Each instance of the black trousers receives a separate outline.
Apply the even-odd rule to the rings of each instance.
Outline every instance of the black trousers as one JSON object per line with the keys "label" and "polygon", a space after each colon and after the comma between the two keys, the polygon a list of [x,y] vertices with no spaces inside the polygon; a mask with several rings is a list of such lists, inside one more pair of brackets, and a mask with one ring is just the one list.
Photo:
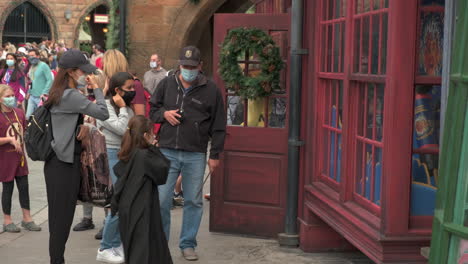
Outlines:
{"label": "black trousers", "polygon": [[28,176],[16,176],[15,181],[7,182],[3,182],[2,201],[2,207],[4,215],[11,215],[12,201],[12,197],[14,189],[14,183],[16,180],[16,184],[19,194],[20,205],[22,209],[30,210],[29,188],[28,181]]}
{"label": "black trousers", "polygon": [[76,204],[80,188],[81,174],[81,165],[79,156],[75,155],[73,164],[62,162],[55,156],[45,163],[44,170],[47,192],[49,220],[49,229],[50,235],[49,244],[50,264],[60,264],[64,263],[64,258],[65,246],[68,239],[74,216]]}

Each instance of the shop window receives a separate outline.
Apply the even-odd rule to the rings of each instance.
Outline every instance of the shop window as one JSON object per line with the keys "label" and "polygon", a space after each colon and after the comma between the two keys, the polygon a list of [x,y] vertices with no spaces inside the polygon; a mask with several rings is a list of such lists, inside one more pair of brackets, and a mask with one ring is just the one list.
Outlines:
{"label": "shop window", "polygon": [[381,194],[382,170],[383,127],[384,121],[383,111],[384,107],[384,84],[380,84],[360,82],[356,84],[358,91],[360,100],[358,108],[358,121],[356,141],[356,155],[357,159],[356,166],[356,182],[355,191],[358,195],[375,204],[380,205]]}
{"label": "shop window", "polygon": [[320,77],[318,88],[321,103],[320,120],[320,148],[324,154],[321,158],[319,163],[319,173],[322,179],[332,187],[337,188],[342,178],[342,169],[343,137],[342,133],[343,115],[344,87],[344,62],[346,54],[345,47],[346,17],[347,7],[348,0],[322,0],[321,5],[322,15],[320,23],[320,34],[321,38],[320,43],[321,56],[319,61]]}
{"label": "shop window", "polygon": [[[285,128],[287,124],[286,122],[287,114],[287,89],[286,76],[288,69],[284,68],[280,74],[280,85],[279,89],[273,90],[273,94],[267,98],[263,98],[255,100],[247,100],[235,95],[231,90],[227,90],[226,103],[227,122],[228,126],[271,128]],[[237,58],[239,66],[245,76],[253,77],[258,76],[261,72],[261,67],[259,58],[257,54],[250,50],[242,52]],[[287,32],[283,31],[271,31],[270,34],[280,50],[280,55],[286,63],[288,53]]]}
{"label": "shop window", "polygon": [[336,73],[343,72],[344,58],[344,48],[345,44],[344,40],[345,34],[345,11],[347,1],[343,0],[325,0],[321,3],[323,4],[324,16],[321,22],[322,42],[321,48],[324,54],[321,58],[321,67],[320,65],[321,72],[334,72]]}
{"label": "shop window", "polygon": [[386,72],[387,35],[388,21],[388,15],[386,11],[388,6],[388,2],[379,0],[362,0],[354,2],[356,3],[354,19],[354,27],[355,31],[354,42],[354,56],[353,73],[367,74],[384,75]]}
{"label": "shop window", "polygon": [[433,76],[441,76],[442,72],[442,61],[444,18],[444,10],[445,0],[421,0],[420,5],[419,36],[419,44],[418,69],[418,75]]}
{"label": "shop window", "polygon": [[373,0],[357,0],[354,7],[353,24],[354,28],[353,45],[352,83],[351,88],[352,94],[356,95],[353,103],[357,105],[356,110],[356,130],[353,136],[355,148],[355,161],[354,186],[355,200],[363,206],[375,212],[379,210],[381,203],[383,168],[383,135],[385,95],[385,80],[387,57],[388,11],[389,1]]}
{"label": "shop window", "polygon": [[439,160],[440,125],[441,91],[442,57],[444,18],[444,7],[445,1],[441,0],[420,0],[419,5],[419,12],[418,37],[416,63],[417,67],[416,72],[416,82],[414,96],[413,142],[412,167],[411,202],[411,215],[416,216],[430,216],[434,215],[435,201],[439,178],[438,168]]}
{"label": "shop window", "polygon": [[341,182],[342,132],[342,125],[343,95],[343,81],[339,80],[323,80],[323,86],[325,89],[325,93],[324,124],[322,125],[323,141],[324,144],[322,145],[324,156],[321,166],[322,172],[321,171],[322,176],[327,177],[332,180],[337,182]]}

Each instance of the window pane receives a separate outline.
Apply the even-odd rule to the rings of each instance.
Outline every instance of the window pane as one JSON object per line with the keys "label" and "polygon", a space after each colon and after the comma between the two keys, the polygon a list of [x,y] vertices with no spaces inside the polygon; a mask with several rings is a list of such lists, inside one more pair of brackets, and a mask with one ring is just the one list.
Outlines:
{"label": "window pane", "polygon": [[329,174],[329,169],[330,157],[329,153],[331,152],[330,149],[330,139],[329,141],[330,136],[330,132],[328,129],[324,128],[323,131],[323,139],[322,152],[324,155],[322,161],[323,161],[321,165],[322,171],[321,169],[322,174],[328,176]]}
{"label": "window pane", "polygon": [[443,26],[444,14],[441,12],[421,12],[420,22],[421,26],[419,40],[419,52],[418,71],[419,75],[440,76],[442,72],[442,70]]}
{"label": "window pane", "polygon": [[370,0],[364,0],[364,12],[369,12],[371,9],[371,5]]}
{"label": "window pane", "polygon": [[358,140],[357,156],[357,175],[356,182],[357,184],[356,189],[356,193],[357,193],[369,200],[371,199],[371,189],[376,190],[372,186],[372,176],[373,166],[372,161],[373,149],[372,145],[368,144],[364,144]]}
{"label": "window pane", "polygon": [[328,26],[322,26],[322,33],[321,50],[322,50],[321,55],[321,59],[320,57],[321,62],[321,66],[320,68],[322,72],[325,72],[326,70],[326,57],[327,59],[326,53],[328,48],[327,47],[327,40],[326,35],[327,37],[327,32]]}
{"label": "window pane", "polygon": [[248,76],[251,77],[256,77],[261,74],[261,69],[260,64],[248,64]]}
{"label": "window pane", "polygon": [[335,7],[334,14],[334,18],[340,18],[341,16],[342,11],[340,10],[343,8],[342,5],[342,0],[333,0],[331,1],[335,1]]}
{"label": "window pane", "polygon": [[245,76],[246,73],[246,64],[244,63],[238,63],[238,64],[242,71]]}
{"label": "window pane", "polygon": [[327,59],[326,66],[327,64],[326,70],[327,72],[331,72],[332,68],[332,52],[333,34],[333,26],[331,25],[328,26],[328,30],[327,41],[328,45],[326,48]]}
{"label": "window pane", "polygon": [[228,96],[227,99],[227,124],[231,126],[242,126],[244,122],[244,102],[241,98],[240,96]]}
{"label": "window pane", "polygon": [[334,18],[335,8],[336,10],[335,3],[336,5],[335,0],[328,0],[329,4],[327,21],[328,20],[330,20]]}
{"label": "window pane", "polygon": [[341,51],[340,72],[344,72],[344,58],[346,53],[345,48],[345,22],[342,22],[341,27]]}
{"label": "window pane", "polygon": [[377,84],[377,96],[376,101],[377,99],[376,106],[376,140],[378,141],[382,141],[383,137],[384,114],[384,84]]}
{"label": "window pane", "polygon": [[379,205],[380,205],[381,198],[382,182],[382,164],[383,158],[382,160],[383,153],[381,148],[376,147],[375,150],[375,156],[374,161],[375,165],[374,170],[374,197],[373,202]]}
{"label": "window pane", "polygon": [[381,62],[380,60],[381,66],[381,73],[379,73],[383,75],[386,74],[387,50],[387,42],[388,36],[387,38],[388,30],[388,15],[389,14],[386,13],[382,14],[382,38],[381,56],[380,54]]}
{"label": "window pane", "polygon": [[248,100],[247,125],[249,127],[265,127],[265,104],[266,100],[263,98],[255,100]]}
{"label": "window pane", "polygon": [[416,85],[415,98],[414,123],[414,137],[413,148],[418,149],[420,148],[437,150],[439,147],[440,115],[441,101],[441,86],[437,85],[432,86],[430,85]]}
{"label": "window pane", "polygon": [[354,46],[355,51],[354,54],[355,58],[354,59],[354,68],[353,72],[359,72],[360,70],[360,62],[361,52],[360,54],[361,47],[360,43],[361,33],[361,19],[356,19],[355,22],[355,27]]}
{"label": "window pane", "polygon": [[411,215],[433,215],[435,206],[435,199],[438,183],[439,174],[438,169],[439,157],[438,153],[439,147],[440,115],[440,103],[441,87],[437,85],[420,85],[415,88],[414,120],[413,139],[412,172],[411,211]]}
{"label": "window pane", "polygon": [[342,128],[342,122],[341,118],[343,105],[343,81],[339,80],[323,80],[321,83],[321,87],[325,96],[324,123],[323,131],[322,152],[324,153],[325,157],[321,165],[323,174],[338,182],[341,180],[341,168],[342,146],[342,136],[341,132]]}
{"label": "window pane", "polygon": [[354,43],[355,43],[355,72],[363,73],[367,74],[368,72],[369,60],[368,56],[369,52],[369,40],[370,20],[369,16],[363,17],[360,23],[359,20],[356,20],[355,25],[356,34]]}
{"label": "window pane", "polygon": [[373,0],[373,9],[376,10],[380,9],[381,0]]}
{"label": "window pane", "polygon": [[451,235],[450,244],[449,261],[448,259],[447,263],[464,264],[468,264],[468,240],[465,240],[455,236],[456,235]]}
{"label": "window pane", "polygon": [[356,181],[355,191],[366,199],[377,205],[380,205],[382,185],[383,155],[383,151],[379,142],[383,141],[383,126],[384,118],[383,114],[384,104],[384,84],[380,84],[360,82],[356,83],[358,91],[357,98],[358,111],[356,143]]}
{"label": "window pane", "polygon": [[286,115],[287,107],[286,98],[282,97],[278,97],[276,98],[270,98],[269,101],[269,109],[268,122],[268,126],[274,128],[284,128],[286,124]]}
{"label": "window pane", "polygon": [[369,53],[369,43],[370,23],[370,18],[371,17],[367,16],[363,18],[362,33],[362,38],[360,42],[360,45],[362,45],[362,52],[360,60],[361,68],[360,73],[364,73],[366,74],[368,73],[369,61],[369,57],[368,59]]}
{"label": "window pane", "polygon": [[379,57],[379,53],[380,27],[380,15],[373,15],[372,18],[372,34],[371,38],[372,46],[371,61],[370,59],[371,67],[371,73],[374,74],[378,74]]}
{"label": "window pane", "polygon": [[333,53],[333,72],[339,72],[339,63],[341,59],[340,56],[342,56],[340,53],[341,50],[340,49],[342,41],[341,40],[341,24],[335,24],[334,27],[334,34]]}
{"label": "window pane", "polygon": [[364,196],[365,182],[364,171],[365,173],[365,162],[366,158],[364,149],[364,144],[360,141],[358,141],[356,145],[356,150],[357,148],[356,155],[356,174],[355,189],[356,193],[361,195]]}

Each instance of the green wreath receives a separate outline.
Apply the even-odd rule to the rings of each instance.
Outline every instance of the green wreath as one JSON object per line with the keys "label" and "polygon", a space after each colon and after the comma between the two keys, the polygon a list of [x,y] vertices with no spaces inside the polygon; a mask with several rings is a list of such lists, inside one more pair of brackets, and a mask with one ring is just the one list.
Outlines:
{"label": "green wreath", "polygon": [[[273,40],[272,37],[260,29],[252,28],[237,28],[230,31],[226,37],[222,45],[220,55],[219,72],[225,84],[226,88],[245,99],[256,99],[266,97],[272,94],[273,91],[280,89],[280,71],[284,68],[284,63],[280,55],[280,51]],[[245,76],[239,64],[238,60],[244,60],[246,50],[252,55],[257,55],[260,63],[260,73],[256,76],[251,77]]]}

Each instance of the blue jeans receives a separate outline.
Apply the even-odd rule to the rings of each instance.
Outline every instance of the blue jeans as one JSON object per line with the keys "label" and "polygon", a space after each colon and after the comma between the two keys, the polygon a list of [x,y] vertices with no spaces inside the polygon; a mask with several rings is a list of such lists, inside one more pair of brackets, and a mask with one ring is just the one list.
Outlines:
{"label": "blue jeans", "polygon": [[[101,243],[101,250],[120,247],[121,243],[120,233],[119,226],[119,219],[118,215],[112,217],[110,213],[109,213],[106,218],[104,227],[103,232],[103,237]],[[115,185],[117,178],[113,171],[113,167],[117,164],[119,160],[117,155],[119,150],[115,149],[107,148],[107,151],[109,163],[110,177],[111,175],[112,183]]]}
{"label": "blue jeans", "polygon": [[41,99],[39,99],[41,98],[36,96],[30,95],[30,97],[28,101],[28,104],[26,114],[26,120],[29,120],[30,117],[38,107],[39,104]]}
{"label": "blue jeans", "polygon": [[191,248],[195,248],[197,244],[196,238],[202,218],[203,210],[203,204],[201,188],[202,188],[206,165],[206,153],[191,152],[162,148],[161,152],[169,159],[171,163],[167,181],[165,185],[158,186],[161,210],[161,214],[164,231],[168,241],[170,236],[171,211],[174,187],[179,174],[182,174],[182,185],[184,196],[183,219],[179,245],[180,249]]}

